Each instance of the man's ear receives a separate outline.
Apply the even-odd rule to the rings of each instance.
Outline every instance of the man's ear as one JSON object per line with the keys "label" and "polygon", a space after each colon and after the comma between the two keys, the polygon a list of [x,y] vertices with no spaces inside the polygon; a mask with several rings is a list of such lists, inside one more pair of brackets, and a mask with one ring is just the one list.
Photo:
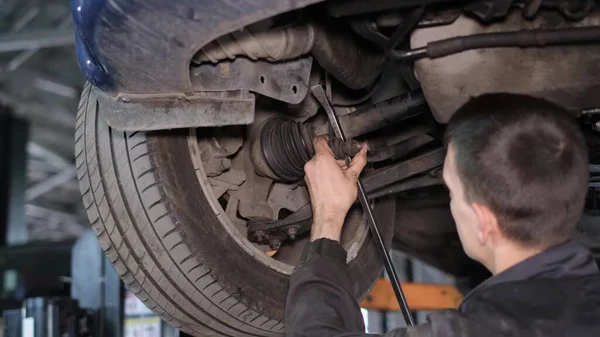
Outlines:
{"label": "man's ear", "polygon": [[478,237],[482,245],[486,244],[491,240],[492,240],[496,237],[499,230],[498,220],[496,214],[487,206],[476,202],[471,205],[478,220]]}

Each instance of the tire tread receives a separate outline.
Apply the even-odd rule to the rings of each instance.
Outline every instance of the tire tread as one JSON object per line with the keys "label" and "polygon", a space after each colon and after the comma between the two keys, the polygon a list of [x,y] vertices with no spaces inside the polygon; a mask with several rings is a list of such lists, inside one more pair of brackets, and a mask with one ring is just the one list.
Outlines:
{"label": "tire tread", "polygon": [[[143,132],[123,133],[109,129],[99,116],[95,91],[88,82],[83,91],[76,119],[75,147],[77,174],[84,205],[94,232],[107,257],[130,290],[143,302],[163,319],[184,332],[196,336],[279,336],[281,331],[262,328],[269,320],[276,326],[279,322],[261,315],[232,297],[208,268],[204,266],[183,240],[179,229],[162,197],[160,180],[153,165],[151,143]],[[257,315],[252,320],[242,319],[222,305],[227,300],[235,300],[233,306],[240,305]],[[218,294],[227,297],[218,302],[213,299]],[[265,322],[251,323],[262,316]],[[191,275],[200,273],[200,277]]]}

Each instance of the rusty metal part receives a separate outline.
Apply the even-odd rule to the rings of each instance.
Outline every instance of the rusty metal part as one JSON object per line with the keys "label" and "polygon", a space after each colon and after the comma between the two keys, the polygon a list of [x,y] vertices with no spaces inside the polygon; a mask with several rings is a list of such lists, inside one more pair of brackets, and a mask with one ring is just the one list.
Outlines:
{"label": "rusty metal part", "polygon": [[[434,118],[441,123],[447,123],[455,111],[472,97],[494,92],[518,93],[546,99],[574,111],[600,106],[600,96],[596,94],[600,86],[600,77],[596,76],[600,71],[600,45],[594,44],[549,47],[541,49],[528,49],[510,48],[473,50],[433,60],[424,58],[415,63],[415,70]],[[512,13],[504,20],[491,25],[484,25],[476,20],[462,16],[449,26],[417,29],[413,32],[411,38],[411,48],[419,48],[432,41],[468,35],[543,28],[547,29],[596,26],[600,26],[600,13],[593,12],[580,22],[575,23],[567,21],[558,13],[549,12],[540,14],[532,21],[524,20],[520,13]],[[511,76],[505,76],[509,68]]]}
{"label": "rusty metal part", "polygon": [[410,93],[404,94],[370,106],[360,109],[351,114],[339,117],[340,123],[348,138],[353,138],[392,124],[423,114],[427,111],[427,103],[421,91],[419,90]]}
{"label": "rusty metal part", "polygon": [[[238,58],[234,60],[224,60],[216,64],[209,63],[198,66],[193,66],[191,70],[191,83],[194,91],[221,91],[246,90],[254,92],[291,104],[298,104],[307,97],[307,93],[313,61],[311,55],[284,62],[273,63],[262,60],[254,61],[244,58]],[[230,112],[223,110],[223,115]]]}
{"label": "rusty metal part", "polygon": [[235,58],[242,55],[252,60],[264,59],[270,61],[279,61],[293,59],[308,54],[313,48],[315,41],[315,33],[312,25],[308,24],[304,24],[274,29],[254,29],[252,26],[240,29],[230,34],[218,38],[201,49],[194,57],[193,62],[198,64],[208,62],[216,63],[222,60]]}
{"label": "rusty metal part", "polygon": [[251,124],[254,120],[255,110],[255,98],[253,94],[243,91],[215,92],[198,92],[191,95],[161,95],[157,96],[139,95],[124,95],[117,99],[102,95],[98,95],[98,103],[104,106],[100,111],[102,116],[111,128],[121,131],[147,131],[164,129]]}

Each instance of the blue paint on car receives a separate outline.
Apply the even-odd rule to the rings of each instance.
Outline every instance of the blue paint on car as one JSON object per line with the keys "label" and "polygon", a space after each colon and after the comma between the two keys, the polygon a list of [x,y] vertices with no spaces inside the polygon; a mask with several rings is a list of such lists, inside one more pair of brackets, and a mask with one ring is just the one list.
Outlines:
{"label": "blue paint on car", "polygon": [[91,84],[103,90],[110,91],[114,85],[114,80],[105,67],[99,60],[95,43],[94,42],[94,36],[97,25],[100,18],[100,14],[105,5],[106,0],[71,0],[70,4],[75,28],[75,41],[77,57],[79,66],[85,77]]}

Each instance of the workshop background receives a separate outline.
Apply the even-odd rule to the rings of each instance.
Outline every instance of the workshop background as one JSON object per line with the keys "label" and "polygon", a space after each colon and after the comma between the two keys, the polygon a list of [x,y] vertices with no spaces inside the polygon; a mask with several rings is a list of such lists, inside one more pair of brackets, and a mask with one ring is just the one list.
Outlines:
{"label": "workshop background", "polygon": [[[69,2],[65,0],[0,0],[0,244],[0,281],[2,300],[3,321],[0,336],[58,336],[48,328],[58,324],[73,324],[74,335],[86,329],[97,332],[98,336],[155,337],[177,336],[178,332],[162,323],[131,294],[127,292],[105,258],[91,233],[79,192],[73,151],[77,105],[84,82],[76,61]],[[419,262],[410,260],[396,252],[394,256],[401,280],[452,285],[456,280]],[[373,306],[380,309],[363,310],[369,332],[385,332],[388,328],[404,325],[400,312],[384,311],[385,303]],[[418,321],[424,321],[426,312],[420,312]],[[391,295],[389,304],[396,300]]]}

